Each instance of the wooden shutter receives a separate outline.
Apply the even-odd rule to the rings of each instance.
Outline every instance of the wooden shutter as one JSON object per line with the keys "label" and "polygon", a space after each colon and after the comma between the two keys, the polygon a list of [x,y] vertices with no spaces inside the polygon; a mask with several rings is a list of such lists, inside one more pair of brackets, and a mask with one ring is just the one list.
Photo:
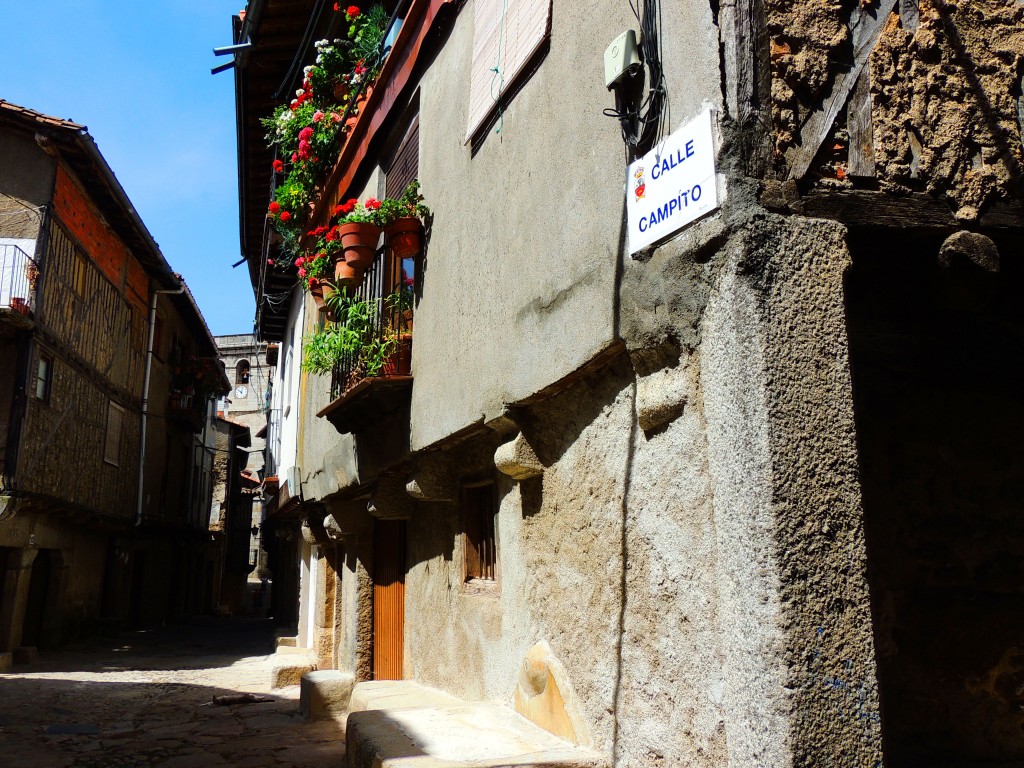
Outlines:
{"label": "wooden shutter", "polygon": [[474,41],[470,83],[469,117],[466,142],[470,142],[473,136],[497,106],[498,98],[507,90],[548,36],[550,28],[550,0],[474,0]]}
{"label": "wooden shutter", "polygon": [[406,521],[393,521],[375,520],[374,525],[374,606],[374,680],[399,680],[403,678],[404,636],[405,552]]}
{"label": "wooden shutter", "polygon": [[386,174],[385,183],[385,197],[398,197],[408,184],[418,177],[419,142],[418,137],[418,117],[410,127],[391,163]]}
{"label": "wooden shutter", "polygon": [[496,500],[494,483],[464,487],[461,501],[465,551],[465,581],[477,580],[495,581],[497,577],[497,568],[495,522]]}

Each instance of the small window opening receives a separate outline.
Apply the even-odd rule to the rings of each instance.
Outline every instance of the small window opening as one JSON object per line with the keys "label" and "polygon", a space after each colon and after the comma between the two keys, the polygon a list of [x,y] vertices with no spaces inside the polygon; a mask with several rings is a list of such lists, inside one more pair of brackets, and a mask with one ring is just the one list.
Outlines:
{"label": "small window opening", "polygon": [[35,398],[49,405],[52,385],[53,366],[53,362],[52,358],[46,355],[40,355],[38,362],[37,369],[34,392]]}
{"label": "small window opening", "polygon": [[235,384],[248,384],[250,376],[250,363],[246,360],[240,360],[236,366]]}
{"label": "small window opening", "polygon": [[497,581],[497,554],[495,528],[496,504],[496,486],[492,481],[485,484],[467,486],[463,488],[461,501],[465,551],[465,581]]}

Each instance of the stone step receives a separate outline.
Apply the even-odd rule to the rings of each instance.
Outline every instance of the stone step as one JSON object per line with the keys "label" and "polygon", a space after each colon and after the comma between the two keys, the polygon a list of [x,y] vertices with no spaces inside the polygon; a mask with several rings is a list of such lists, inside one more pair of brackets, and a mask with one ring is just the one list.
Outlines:
{"label": "stone step", "polygon": [[440,691],[409,681],[375,681],[356,685],[352,694],[346,730],[348,768],[415,768],[428,765],[432,768],[496,768],[500,766],[580,768],[607,768],[609,761],[605,756],[591,750],[577,747],[545,731],[510,709],[493,703],[464,701]]}
{"label": "stone step", "polygon": [[306,649],[304,653],[275,654],[275,661],[271,671],[271,688],[276,689],[299,685],[304,674],[316,670],[316,657]]}

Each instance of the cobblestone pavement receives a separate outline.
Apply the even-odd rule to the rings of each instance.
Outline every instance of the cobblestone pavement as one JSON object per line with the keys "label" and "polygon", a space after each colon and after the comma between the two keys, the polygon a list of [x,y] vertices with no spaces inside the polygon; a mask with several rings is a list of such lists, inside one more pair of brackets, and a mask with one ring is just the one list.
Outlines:
{"label": "cobblestone pavement", "polygon": [[[15,667],[10,674],[0,674],[0,768],[205,768],[209,766],[320,768],[341,765],[344,746],[341,724],[333,721],[307,722],[298,713],[298,687],[270,691],[272,630],[262,619],[207,619],[162,629],[127,633],[41,654],[37,663]],[[213,696],[247,691],[274,699],[270,702],[215,706],[210,704]]]}

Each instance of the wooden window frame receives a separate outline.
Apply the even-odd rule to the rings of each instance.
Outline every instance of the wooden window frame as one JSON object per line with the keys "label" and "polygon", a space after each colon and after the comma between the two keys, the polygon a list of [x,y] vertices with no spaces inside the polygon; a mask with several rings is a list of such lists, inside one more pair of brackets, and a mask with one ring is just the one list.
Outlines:
{"label": "wooden window frame", "polygon": [[[54,359],[52,355],[40,353],[38,357],[34,382],[33,393],[35,399],[48,406],[51,402],[52,384],[54,365]],[[40,374],[45,364],[45,374]],[[42,386],[43,393],[40,395],[40,386]]]}
{"label": "wooden window frame", "polygon": [[500,575],[498,552],[497,520],[499,507],[497,489],[497,483],[493,480],[463,483],[460,492],[460,515],[462,526],[463,562],[463,586],[471,591],[484,590],[489,591],[497,588]]}
{"label": "wooden window frame", "polygon": [[[121,444],[124,431],[124,424],[126,409],[119,404],[111,400],[108,404],[103,459],[104,463],[116,467],[120,467],[120,456]],[[120,413],[116,436],[111,434],[112,415],[115,411]]]}

